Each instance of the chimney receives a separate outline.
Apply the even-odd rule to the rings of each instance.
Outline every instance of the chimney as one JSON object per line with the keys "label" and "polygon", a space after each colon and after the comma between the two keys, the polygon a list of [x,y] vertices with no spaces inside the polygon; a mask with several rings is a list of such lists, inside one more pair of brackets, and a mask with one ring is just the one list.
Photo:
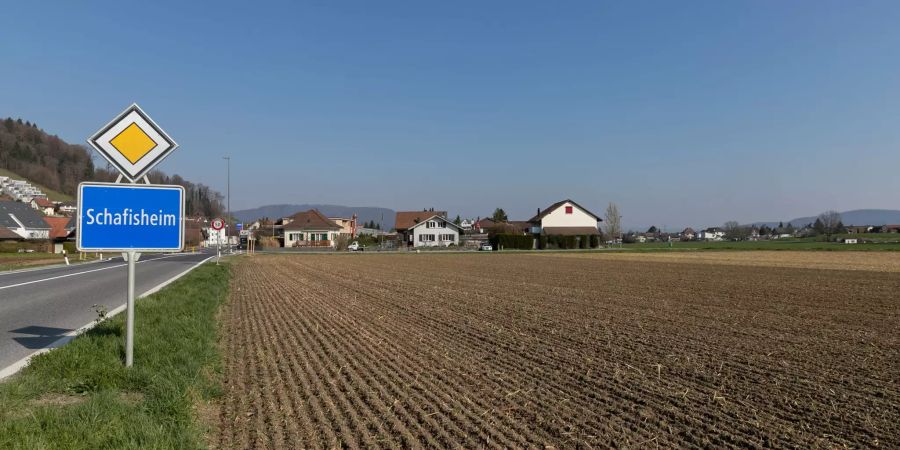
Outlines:
{"label": "chimney", "polygon": [[541,209],[539,208],[537,208],[537,215],[540,215],[541,211]]}

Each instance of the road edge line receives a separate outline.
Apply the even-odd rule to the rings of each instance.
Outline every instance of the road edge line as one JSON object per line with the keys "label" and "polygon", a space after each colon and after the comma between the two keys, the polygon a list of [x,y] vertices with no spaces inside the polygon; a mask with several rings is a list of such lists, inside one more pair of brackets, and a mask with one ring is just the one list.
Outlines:
{"label": "road edge line", "polygon": [[[15,374],[22,369],[27,366],[31,359],[36,356],[61,347],[75,338],[79,335],[91,329],[101,322],[93,321],[77,329],[67,332],[59,339],[53,342],[46,347],[39,349],[10,365],[0,370],[0,381],[1,381]],[[161,283],[138,296],[137,299],[141,299],[158,292],[187,274],[198,267],[214,258],[214,256],[210,256],[192,266],[184,271]],[[104,319],[104,321],[120,313],[126,309],[126,304],[122,304],[107,313]]]}

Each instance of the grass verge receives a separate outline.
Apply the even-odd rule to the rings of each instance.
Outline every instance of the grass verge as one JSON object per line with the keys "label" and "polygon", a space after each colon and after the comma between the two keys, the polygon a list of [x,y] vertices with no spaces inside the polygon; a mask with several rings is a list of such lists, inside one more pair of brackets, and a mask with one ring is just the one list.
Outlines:
{"label": "grass verge", "polygon": [[138,301],[136,311],[134,367],[124,369],[124,313],[105,321],[65,346],[34,358],[28,367],[8,381],[0,384],[0,448],[45,449],[72,448],[201,448],[205,446],[205,434],[210,431],[198,418],[204,407],[221,395],[221,355],[217,344],[219,327],[215,315],[228,294],[229,265],[205,264],[158,293]]}

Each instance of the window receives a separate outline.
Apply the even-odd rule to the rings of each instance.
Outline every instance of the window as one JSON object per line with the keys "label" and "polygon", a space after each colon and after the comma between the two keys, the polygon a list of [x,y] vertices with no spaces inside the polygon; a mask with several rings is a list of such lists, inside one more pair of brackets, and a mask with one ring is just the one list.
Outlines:
{"label": "window", "polygon": [[565,214],[572,214],[573,212],[573,207],[571,206],[566,206],[565,209]]}
{"label": "window", "polygon": [[420,234],[419,237],[419,241],[422,242],[431,242],[435,241],[435,235],[433,234]]}
{"label": "window", "polygon": [[444,242],[453,242],[455,241],[454,236],[453,234],[443,234],[439,236],[440,240]]}

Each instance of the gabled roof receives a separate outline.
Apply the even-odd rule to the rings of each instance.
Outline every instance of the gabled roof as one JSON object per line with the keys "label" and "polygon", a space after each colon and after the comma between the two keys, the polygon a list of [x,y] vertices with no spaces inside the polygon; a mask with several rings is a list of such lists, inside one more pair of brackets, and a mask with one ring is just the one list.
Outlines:
{"label": "gabled roof", "polygon": [[8,228],[20,228],[19,223],[26,228],[35,229],[50,229],[48,225],[43,219],[43,215],[32,208],[29,204],[10,201],[0,201],[0,226]]}
{"label": "gabled roof", "polygon": [[598,222],[603,220],[601,218],[580,205],[570,199],[566,199],[561,201],[557,202],[545,209],[535,216],[531,218],[528,222],[534,223],[538,222],[546,216],[566,203],[570,203],[596,219]]}
{"label": "gabled roof", "polygon": [[420,221],[409,228],[409,230],[413,229],[420,226],[433,219],[438,219],[446,223],[446,225],[450,226],[454,228],[459,232],[462,231],[461,227],[452,222],[447,220],[446,216],[435,214],[432,211],[432,215]]}
{"label": "gabled roof", "polygon": [[54,207],[55,206],[52,202],[45,198],[37,197],[32,200],[32,201],[37,205],[42,208]]}
{"label": "gabled roof", "polygon": [[16,233],[9,229],[4,227],[0,227],[0,240],[23,240],[24,238]]}
{"label": "gabled roof", "polygon": [[408,230],[418,223],[436,215],[446,218],[448,212],[444,211],[398,211],[396,214],[395,226],[396,230],[401,231]]}
{"label": "gabled roof", "polygon": [[291,222],[283,226],[283,230],[328,230],[330,229],[337,230],[341,229],[341,227],[323,215],[318,210],[313,209],[306,211],[297,213],[287,218]]}
{"label": "gabled roof", "polygon": [[50,227],[49,237],[52,239],[65,238],[70,234],[71,230],[68,226],[71,218],[67,217],[43,217],[44,220]]}

